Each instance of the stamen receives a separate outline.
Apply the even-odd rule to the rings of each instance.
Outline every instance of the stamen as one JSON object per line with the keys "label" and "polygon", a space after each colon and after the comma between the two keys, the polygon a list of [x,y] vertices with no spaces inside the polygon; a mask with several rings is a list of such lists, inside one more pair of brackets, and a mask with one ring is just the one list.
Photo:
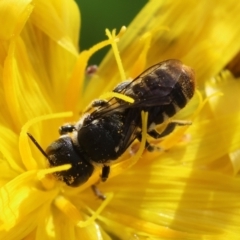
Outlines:
{"label": "stamen", "polygon": [[77,226],[82,227],[80,228],[86,227],[93,223],[97,219],[100,214],[109,203],[112,199],[114,195],[113,193],[109,193],[105,194],[106,198],[102,203],[98,209],[94,212],[92,210],[91,211],[89,207],[85,206],[85,208],[87,208],[92,214],[92,216],[85,221],[79,221],[77,225]]}
{"label": "stamen", "polygon": [[[57,182],[56,178],[52,177],[50,174],[57,172],[66,171],[64,170],[69,170],[71,168],[71,164],[65,164],[60,166],[54,167],[52,167],[47,169],[43,169],[38,171],[37,176],[38,179],[42,184],[45,189],[51,189],[55,186],[56,180]],[[49,177],[45,177],[48,175],[49,175]]]}
{"label": "stamen", "polygon": [[52,167],[47,169],[39,170],[38,174],[37,174],[39,179],[45,178],[44,177],[45,175],[57,172],[69,170],[71,168],[71,164],[65,164],[60,166],[54,167]]}
{"label": "stamen", "polygon": [[116,37],[120,39],[124,34],[125,33],[127,29],[126,26],[122,26],[119,32]]}
{"label": "stamen", "polygon": [[[184,135],[189,126],[190,125],[185,125],[187,126],[181,126],[181,128],[179,128],[175,129],[173,133],[167,136],[161,143],[161,147],[162,147],[167,150],[176,145],[179,141]],[[196,93],[199,99],[199,103],[197,109],[192,115],[192,116],[189,118],[193,120],[199,113],[203,106],[204,104],[205,106],[205,101],[206,99],[203,101],[202,95],[200,91],[196,89]],[[192,137],[188,136],[189,139]]]}
{"label": "stamen", "polygon": [[[178,143],[188,128],[190,126],[188,125],[184,126],[181,126],[181,128],[178,128],[171,134],[164,139],[163,139],[160,146],[167,150],[168,149],[169,149]],[[193,120],[198,116],[200,112],[211,97],[220,96],[223,94],[219,92],[215,93],[203,100],[202,95],[199,90],[196,90],[196,94],[198,95],[199,100],[199,104],[197,110],[192,114],[191,119]]]}
{"label": "stamen", "polygon": [[142,122],[142,138],[139,149],[136,154],[129,159],[130,163],[128,167],[129,168],[133,166],[138,161],[142,155],[144,150],[145,150],[145,146],[147,138],[147,128],[148,116],[148,112],[141,111],[143,112],[141,112]]}
{"label": "stamen", "polygon": [[93,211],[88,207],[84,204],[83,204],[86,209],[93,215],[86,220],[83,220],[84,217],[82,215],[76,207],[67,199],[64,196],[60,195],[55,198],[54,203],[56,207],[64,213],[78,226],[82,228],[86,227],[92,224],[97,219],[99,215],[103,210],[109,203],[112,199],[114,194],[112,193],[108,193],[107,195],[106,193],[106,198],[95,212]]}
{"label": "stamen", "polygon": [[62,195],[58,195],[55,199],[54,201],[54,205],[60,210],[67,215],[69,219],[70,219],[76,224],[80,221],[84,220],[82,215],[76,207],[67,199],[63,196]]}
{"label": "stamen", "polygon": [[134,63],[130,70],[129,75],[132,77],[138,76],[141,72],[143,72],[146,67],[147,55],[148,51],[150,47],[150,45],[152,38],[152,34],[148,32],[146,33],[145,33],[143,37],[139,40],[144,42],[143,49],[139,56]]}
{"label": "stamen", "polygon": [[29,141],[27,133],[28,132],[30,127],[35,124],[42,121],[57,118],[65,118],[70,117],[72,116],[72,112],[62,112],[64,113],[51,114],[38,117],[34,118],[30,120],[22,127],[19,138],[19,149],[22,161],[25,166],[27,170],[37,169],[38,167],[36,162],[32,156],[32,154],[30,148]]}
{"label": "stamen", "polygon": [[[126,80],[126,77],[124,69],[122,63],[121,58],[119,54],[118,48],[116,42],[117,41],[112,41],[112,47],[113,53],[115,57],[117,64],[118,68],[121,78],[122,81]],[[116,39],[116,29],[113,30],[111,35],[110,31],[107,28],[106,30],[106,35],[108,36],[109,40]]]}
{"label": "stamen", "polygon": [[134,103],[134,99],[125,95],[121,94],[122,93],[111,92],[107,92],[105,93],[98,98],[101,99],[107,99],[112,98],[114,97],[125,101],[130,103]]}
{"label": "stamen", "polygon": [[196,118],[199,114],[200,112],[208,101],[213,97],[219,96],[223,96],[223,93],[219,92],[216,92],[207,97],[203,100],[202,95],[199,90],[196,90],[196,94],[198,95],[199,99],[199,105],[196,111],[193,113],[192,118],[192,119]]}
{"label": "stamen", "polygon": [[139,160],[142,155],[144,150],[145,150],[145,146],[147,138],[147,126],[148,116],[148,112],[141,111],[142,123],[142,139],[140,143],[139,149],[137,151],[135,155],[128,159],[115,165],[115,166],[113,165],[112,169],[116,171],[112,171],[111,177],[117,175],[126,169],[130,168]]}
{"label": "stamen", "polygon": [[76,106],[77,101],[79,97],[79,95],[82,91],[84,81],[85,73],[88,61],[90,58],[94,53],[108,45],[113,44],[113,42],[117,41],[117,39],[116,38],[112,38],[107,40],[106,40],[99,43],[95,45],[91,48],[88,50],[82,51],[79,55],[75,66],[72,74],[69,80],[68,87],[67,85],[66,95],[64,99],[66,100],[65,105],[65,109],[69,110],[73,110],[73,106]]}

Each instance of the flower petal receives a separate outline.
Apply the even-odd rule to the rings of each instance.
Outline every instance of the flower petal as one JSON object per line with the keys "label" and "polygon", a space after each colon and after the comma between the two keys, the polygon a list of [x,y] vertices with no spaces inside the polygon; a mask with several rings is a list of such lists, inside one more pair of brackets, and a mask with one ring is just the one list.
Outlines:
{"label": "flower petal", "polygon": [[[77,55],[77,51],[76,51],[78,43],[78,38],[76,37],[76,33],[73,33],[73,30],[79,29],[80,22],[78,9],[76,4],[72,1],[54,1],[56,0],[51,1],[37,0],[35,3],[35,7],[33,12],[31,18],[32,23],[44,32],[51,38],[55,41],[59,43],[62,47],[66,49],[73,54]],[[71,27],[68,31],[69,24],[74,22],[74,27]],[[72,20],[70,23],[67,16],[72,16]],[[73,42],[71,37],[74,36]]]}
{"label": "flower petal", "polygon": [[[131,217],[135,216],[137,219],[158,225],[159,229],[157,236],[163,236],[163,232],[160,229],[167,226],[172,229],[201,234],[221,234],[230,231],[238,232],[240,207],[238,199],[240,196],[240,179],[229,177],[226,175],[210,171],[198,170],[192,170],[182,166],[165,167],[161,164],[161,160],[150,163],[146,161],[141,161],[135,168],[128,171],[120,176],[113,178],[109,183],[100,186],[105,193],[115,188],[115,193],[113,201],[109,203],[109,206],[103,211],[102,215],[110,219],[114,220],[128,228],[129,225],[125,223],[125,218],[117,217],[122,214]],[[140,234],[142,229],[136,221],[130,221],[132,228]],[[154,234],[152,227],[148,230],[144,228],[145,234]],[[121,213],[117,210],[121,208]]]}
{"label": "flower petal", "polygon": [[36,116],[45,114],[51,112],[51,108],[46,100],[46,99],[50,99],[40,90],[42,90],[37,83],[36,78],[34,71],[31,66],[25,47],[21,39],[16,39],[11,42],[7,58],[5,62],[4,70],[3,75],[3,81],[5,96],[5,100],[14,122],[15,127],[19,133],[21,127],[27,120]]}
{"label": "flower petal", "polygon": [[22,174],[15,178],[0,189],[0,197],[1,219],[2,224],[1,229],[2,232],[0,236],[4,236],[10,233],[14,235],[14,231],[11,231],[18,226],[18,230],[23,229],[23,230],[29,227],[29,221],[25,221],[27,217],[30,220],[36,224],[36,214],[38,214],[40,207],[44,204],[49,204],[51,200],[57,194],[57,188],[50,191],[46,191],[42,190],[36,188],[37,181],[35,177],[37,172],[35,171],[29,171]]}
{"label": "flower petal", "polygon": [[0,35],[0,39],[8,40],[9,39],[14,36],[18,35],[20,33],[33,9],[32,0],[20,0],[22,1],[14,0],[9,0],[7,1],[0,1],[0,22],[5,23],[1,25]]}
{"label": "flower petal", "polygon": [[[240,20],[240,6],[235,0],[223,1],[213,0],[209,6],[209,1],[205,0],[201,1],[201,4],[196,4],[196,2],[189,0],[179,2],[173,1],[158,1],[154,0],[148,2],[141,12],[137,16],[131,24],[119,43],[119,47],[126,72],[130,69],[133,64],[144,49],[136,44],[145,33],[150,32],[153,36],[147,60],[147,67],[166,59],[173,58],[181,59],[186,64],[194,68],[197,73],[197,77],[199,81],[203,81],[208,78],[217,74],[230,60],[239,50],[238,44],[232,44],[235,40],[240,38],[240,26],[238,23]],[[118,72],[114,63],[111,51],[106,57],[99,68],[99,75],[104,78],[108,79],[113,77]],[[168,32],[163,30],[164,26],[170,27]]]}

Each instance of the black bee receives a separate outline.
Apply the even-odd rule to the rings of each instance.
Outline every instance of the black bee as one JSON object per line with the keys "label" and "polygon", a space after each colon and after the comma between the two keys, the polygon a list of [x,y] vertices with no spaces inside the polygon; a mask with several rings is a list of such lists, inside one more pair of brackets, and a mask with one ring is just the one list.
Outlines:
{"label": "black bee", "polygon": [[[55,173],[56,177],[70,186],[75,187],[80,185],[87,181],[94,171],[94,164],[102,164],[102,170],[101,178],[104,182],[108,177],[110,170],[109,163],[119,158],[133,142],[136,138],[141,142],[142,132],[141,110],[148,112],[148,135],[156,139],[162,138],[172,132],[177,125],[184,125],[183,121],[171,121],[167,126],[164,131],[160,133],[155,130],[155,126],[162,123],[182,109],[193,96],[195,88],[195,80],[193,70],[177,60],[166,60],[155,65],[149,68],[132,81],[125,81],[116,86],[113,91],[130,97],[134,99],[134,103],[130,103],[117,98],[113,98],[107,101],[103,100],[95,100],[91,105],[89,111],[84,114],[76,124],[66,124],[60,127],[59,132],[61,136],[48,147],[45,152],[42,149],[32,136],[28,134],[31,139],[48,160],[51,167],[58,166],[69,163],[73,166],[68,170]],[[150,151],[154,150],[154,146],[146,141],[146,148]]]}

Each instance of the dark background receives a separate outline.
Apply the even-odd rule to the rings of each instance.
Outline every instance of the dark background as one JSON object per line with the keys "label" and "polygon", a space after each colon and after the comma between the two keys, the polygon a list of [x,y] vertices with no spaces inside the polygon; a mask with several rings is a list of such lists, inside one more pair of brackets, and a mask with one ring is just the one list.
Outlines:
{"label": "dark background", "polygon": [[[128,26],[131,21],[135,16],[148,1],[149,0],[132,0],[134,1],[126,0],[76,0],[80,8],[81,16],[80,47],[81,51],[89,48],[98,42],[107,39],[105,34],[105,30],[107,27],[110,31],[115,28],[117,29],[117,32],[123,25]],[[91,58],[89,64],[98,64],[104,56],[110,47],[99,51]]]}

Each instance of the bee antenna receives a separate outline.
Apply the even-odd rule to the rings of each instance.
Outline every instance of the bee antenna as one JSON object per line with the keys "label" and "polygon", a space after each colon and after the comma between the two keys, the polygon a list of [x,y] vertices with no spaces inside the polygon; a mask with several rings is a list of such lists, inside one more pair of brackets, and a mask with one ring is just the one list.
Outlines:
{"label": "bee antenna", "polygon": [[29,133],[27,133],[28,136],[34,144],[44,156],[48,159],[48,157],[46,153],[39,144],[33,136]]}

